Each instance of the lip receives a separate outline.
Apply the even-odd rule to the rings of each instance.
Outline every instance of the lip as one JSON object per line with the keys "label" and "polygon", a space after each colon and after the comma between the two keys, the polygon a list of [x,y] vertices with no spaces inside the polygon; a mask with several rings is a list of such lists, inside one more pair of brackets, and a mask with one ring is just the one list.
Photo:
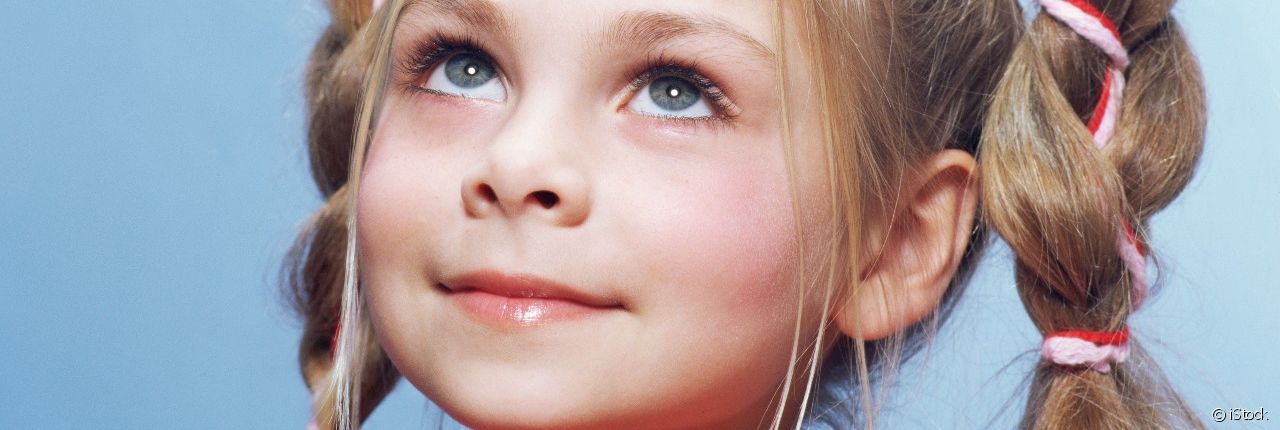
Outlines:
{"label": "lip", "polygon": [[469,315],[484,322],[501,326],[531,327],[556,322],[585,319],[614,311],[625,310],[624,306],[616,300],[585,293],[565,285],[530,275],[518,274],[504,274],[496,271],[487,270],[467,273],[457,277],[444,280],[439,286],[445,290],[447,297]]}

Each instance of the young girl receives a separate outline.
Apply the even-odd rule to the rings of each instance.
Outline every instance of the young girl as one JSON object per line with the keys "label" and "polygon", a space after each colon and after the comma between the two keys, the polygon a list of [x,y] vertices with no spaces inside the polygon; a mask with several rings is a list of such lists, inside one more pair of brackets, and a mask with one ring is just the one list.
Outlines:
{"label": "young girl", "polygon": [[457,420],[469,427],[506,429],[872,427],[877,387],[953,307],[993,228],[1017,254],[1017,288],[1030,316],[1045,337],[1022,424],[1026,428],[1201,428],[1125,326],[1149,292],[1146,221],[1178,194],[1193,173],[1203,137],[1204,103],[1197,65],[1170,13],[1172,0],[1045,0],[1028,28],[1016,0],[702,1],[531,2],[482,0],[331,0],[332,23],[315,46],[307,78],[312,173],[326,201],[303,232],[290,261],[290,285],[306,324],[299,351],[303,374],[314,395],[319,428],[356,428],[402,376]]}

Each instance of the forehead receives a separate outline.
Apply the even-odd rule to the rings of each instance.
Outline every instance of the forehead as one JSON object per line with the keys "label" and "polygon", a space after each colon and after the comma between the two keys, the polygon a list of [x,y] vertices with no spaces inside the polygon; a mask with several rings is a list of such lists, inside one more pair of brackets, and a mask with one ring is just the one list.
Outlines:
{"label": "forehead", "polygon": [[599,0],[539,1],[517,0],[408,0],[404,15],[409,19],[433,17],[451,20],[470,29],[501,36],[505,39],[535,43],[550,39],[585,39],[602,46],[625,45],[657,46],[664,41],[686,37],[721,38],[739,45],[766,60],[774,60],[772,8],[769,2],[761,0],[732,1],[718,0]]}

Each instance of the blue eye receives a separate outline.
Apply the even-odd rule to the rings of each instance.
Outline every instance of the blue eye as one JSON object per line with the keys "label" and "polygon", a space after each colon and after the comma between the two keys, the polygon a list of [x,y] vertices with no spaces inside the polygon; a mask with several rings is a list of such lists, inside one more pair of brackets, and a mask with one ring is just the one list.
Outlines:
{"label": "blue eye", "polygon": [[675,112],[687,109],[699,101],[701,97],[699,90],[692,83],[676,77],[663,77],[649,84],[649,97],[654,104],[667,111]]}
{"label": "blue eye", "polygon": [[704,96],[698,86],[686,79],[676,76],[664,76],[653,80],[637,93],[628,104],[627,108],[638,113],[654,116],[688,118],[708,118],[716,115]]}
{"label": "blue eye", "polygon": [[469,98],[503,101],[506,95],[505,89],[494,65],[484,57],[470,52],[464,52],[453,55],[436,65],[426,81],[421,87],[441,93]]}

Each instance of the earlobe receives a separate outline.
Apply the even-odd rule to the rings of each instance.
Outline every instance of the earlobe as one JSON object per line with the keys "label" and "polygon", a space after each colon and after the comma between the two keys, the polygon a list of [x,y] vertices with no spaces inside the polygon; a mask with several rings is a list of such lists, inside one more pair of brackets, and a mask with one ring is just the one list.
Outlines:
{"label": "earlobe", "polygon": [[968,245],[977,206],[976,161],[969,153],[959,150],[944,150],[932,156],[923,163],[915,180],[905,184],[899,209],[884,223],[887,233],[866,235],[863,240],[870,241],[870,254],[860,271],[862,278],[850,293],[847,300],[834,313],[835,323],[848,336],[871,340],[887,337],[919,321],[937,309]]}

